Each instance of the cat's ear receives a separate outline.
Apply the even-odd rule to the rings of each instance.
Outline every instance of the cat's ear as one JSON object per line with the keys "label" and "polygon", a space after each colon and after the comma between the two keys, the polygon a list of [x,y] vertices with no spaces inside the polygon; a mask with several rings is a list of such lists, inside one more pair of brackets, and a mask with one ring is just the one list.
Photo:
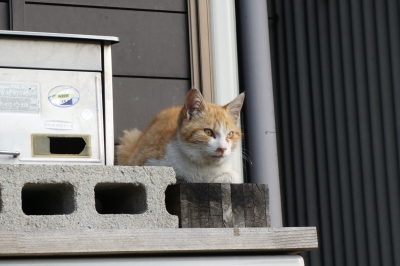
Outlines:
{"label": "cat's ear", "polygon": [[190,120],[194,118],[202,116],[206,108],[206,103],[199,90],[198,90],[194,88],[189,91],[189,92],[186,98],[184,106],[185,106],[186,110],[186,117]]}
{"label": "cat's ear", "polygon": [[226,105],[224,107],[230,115],[235,123],[237,123],[240,113],[244,100],[245,96],[244,92],[243,92],[233,100],[233,101]]}

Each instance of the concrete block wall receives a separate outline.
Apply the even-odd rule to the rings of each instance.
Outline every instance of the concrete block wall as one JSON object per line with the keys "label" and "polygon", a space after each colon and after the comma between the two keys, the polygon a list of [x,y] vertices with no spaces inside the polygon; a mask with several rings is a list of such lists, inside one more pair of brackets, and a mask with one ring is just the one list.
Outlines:
{"label": "concrete block wall", "polygon": [[128,229],[151,228],[178,228],[178,217],[168,214],[165,205],[165,191],[167,186],[176,182],[174,170],[167,167],[135,167],[113,166],[90,166],[82,165],[72,166],[50,165],[0,165],[0,230],[19,231],[64,230],[91,229]]}

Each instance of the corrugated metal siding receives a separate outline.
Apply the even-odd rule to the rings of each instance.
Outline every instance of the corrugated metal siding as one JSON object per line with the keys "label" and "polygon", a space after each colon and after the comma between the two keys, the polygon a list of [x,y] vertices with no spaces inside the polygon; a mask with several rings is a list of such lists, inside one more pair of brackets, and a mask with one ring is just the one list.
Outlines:
{"label": "corrugated metal siding", "polygon": [[322,0],[294,1],[284,0],[268,0],[270,19],[270,33],[275,95],[283,209],[285,226],[318,226],[320,249],[305,255],[307,265],[340,265],[387,266],[400,265],[400,177],[399,173],[400,145],[400,22],[399,1],[373,0],[332,1]]}

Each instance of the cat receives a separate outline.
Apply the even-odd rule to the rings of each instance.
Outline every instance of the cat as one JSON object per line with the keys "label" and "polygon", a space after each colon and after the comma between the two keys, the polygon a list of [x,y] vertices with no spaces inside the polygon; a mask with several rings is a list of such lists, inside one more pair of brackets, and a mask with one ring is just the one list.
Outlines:
{"label": "cat", "polygon": [[143,133],[136,129],[125,131],[117,150],[117,160],[119,165],[140,166],[166,166],[173,167],[178,182],[199,183],[238,183],[239,175],[232,169],[230,157],[241,140],[242,134],[237,124],[244,99],[244,92],[228,104],[222,107],[212,103],[206,103],[199,90],[191,89],[187,95],[183,107],[174,107],[161,111],[153,120],[145,132]]}

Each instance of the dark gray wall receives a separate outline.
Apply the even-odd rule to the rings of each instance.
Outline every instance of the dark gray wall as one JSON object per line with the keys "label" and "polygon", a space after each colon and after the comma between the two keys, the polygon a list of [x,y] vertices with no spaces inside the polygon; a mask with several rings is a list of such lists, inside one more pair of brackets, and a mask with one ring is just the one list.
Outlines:
{"label": "dark gray wall", "polygon": [[145,129],[155,114],[164,108],[174,105],[182,105],[186,94],[190,87],[190,81],[188,23],[186,4],[186,0],[153,0],[149,1],[103,0],[35,0],[27,2],[20,0],[13,0],[12,13],[12,30],[18,30],[116,36],[120,38],[120,43],[112,46],[113,58],[114,115],[115,141],[122,135],[122,130],[137,127],[141,130]]}
{"label": "dark gray wall", "polygon": [[0,30],[9,30],[9,6],[8,1],[0,1]]}
{"label": "dark gray wall", "polygon": [[271,50],[273,67],[281,182],[285,226],[318,226],[320,249],[306,255],[308,265],[332,265],[351,266],[400,265],[400,177],[399,173],[400,131],[400,18],[398,1],[374,0],[336,1],[312,0],[306,1],[269,0]]}

